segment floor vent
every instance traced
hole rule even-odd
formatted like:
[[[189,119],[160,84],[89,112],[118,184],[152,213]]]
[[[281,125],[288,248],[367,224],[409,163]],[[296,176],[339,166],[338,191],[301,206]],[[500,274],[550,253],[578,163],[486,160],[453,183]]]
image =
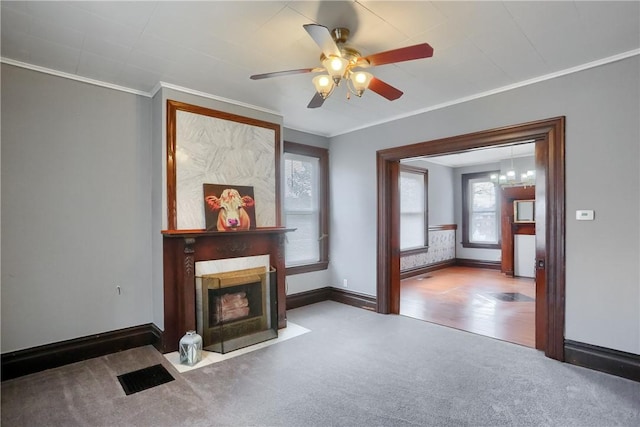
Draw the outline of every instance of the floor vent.
[[[494,298],[502,301],[513,302],[528,302],[535,301],[535,299],[523,294],[519,293],[493,293],[489,294]]]
[[[165,367],[160,364],[130,372],[117,377],[127,396],[174,380],[173,376],[167,371]]]

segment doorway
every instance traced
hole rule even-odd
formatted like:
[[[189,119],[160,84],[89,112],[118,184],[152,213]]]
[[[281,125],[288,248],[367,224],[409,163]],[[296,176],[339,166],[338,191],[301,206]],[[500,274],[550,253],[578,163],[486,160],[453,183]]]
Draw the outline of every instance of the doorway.
[[[455,153],[486,147],[510,144],[525,140],[533,140],[536,144],[536,273],[536,347],[544,350],[547,357],[559,360],[564,360],[565,282],[565,264],[564,241],[565,229],[564,158],[564,139],[565,117],[555,118],[404,146],[378,151],[377,156],[378,201],[377,312],[398,314],[400,306],[399,195],[398,186],[399,164],[402,159],[421,156]]]

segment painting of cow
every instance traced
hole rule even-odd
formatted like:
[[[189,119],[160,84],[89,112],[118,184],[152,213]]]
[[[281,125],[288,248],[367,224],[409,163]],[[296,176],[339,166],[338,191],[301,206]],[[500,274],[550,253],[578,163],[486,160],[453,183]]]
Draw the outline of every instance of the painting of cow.
[[[256,227],[254,199],[253,194],[253,187],[241,186],[234,186],[214,184],[204,184],[205,214],[205,218],[207,231],[231,231],[252,229]]]

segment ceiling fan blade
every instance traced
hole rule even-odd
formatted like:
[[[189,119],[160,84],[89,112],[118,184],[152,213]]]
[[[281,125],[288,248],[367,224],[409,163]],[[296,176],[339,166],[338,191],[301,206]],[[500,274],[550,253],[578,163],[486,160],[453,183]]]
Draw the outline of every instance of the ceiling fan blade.
[[[400,62],[417,59],[427,58],[433,56],[433,47],[426,43],[400,48],[371,55],[364,58],[373,66],[381,65]]]
[[[369,84],[368,88],[374,92],[391,101],[400,98],[403,94],[403,92],[375,77],[373,77]]]
[[[302,26],[308,33],[311,37],[321,49],[325,56],[334,56],[341,57],[341,53],[332,36],[328,28],[324,26],[316,24],[306,24]]]
[[[307,108],[317,108],[322,106],[325,100],[317,91],[314,96],[307,106]]]
[[[322,68],[304,68],[302,69],[289,70],[283,71],[266,73],[262,74],[258,74],[250,76],[250,79],[255,80],[276,77],[291,75],[315,72],[319,72],[325,70]]]

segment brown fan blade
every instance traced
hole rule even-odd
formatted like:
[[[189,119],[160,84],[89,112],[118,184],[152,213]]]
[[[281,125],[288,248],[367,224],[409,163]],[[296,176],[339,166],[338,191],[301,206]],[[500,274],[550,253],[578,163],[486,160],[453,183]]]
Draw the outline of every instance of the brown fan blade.
[[[403,92],[375,77],[373,77],[369,84],[368,89],[369,89],[378,94],[391,101],[400,98],[403,94]]]
[[[325,56],[336,56],[341,57],[341,53],[332,36],[328,28],[324,26],[316,24],[306,24],[302,26],[308,33],[311,37],[321,49]]]
[[[387,51],[371,55],[364,58],[373,66],[381,65],[400,62],[417,59],[427,58],[433,56],[433,47],[426,43],[406,47]]]
[[[325,100],[317,91],[314,96],[308,105],[307,108],[317,108],[322,106]]]
[[[298,74],[316,72],[323,71],[323,68],[305,68],[301,69],[289,70],[284,71],[274,72],[254,75],[250,76],[250,79],[255,80],[276,77],[291,75]]]

